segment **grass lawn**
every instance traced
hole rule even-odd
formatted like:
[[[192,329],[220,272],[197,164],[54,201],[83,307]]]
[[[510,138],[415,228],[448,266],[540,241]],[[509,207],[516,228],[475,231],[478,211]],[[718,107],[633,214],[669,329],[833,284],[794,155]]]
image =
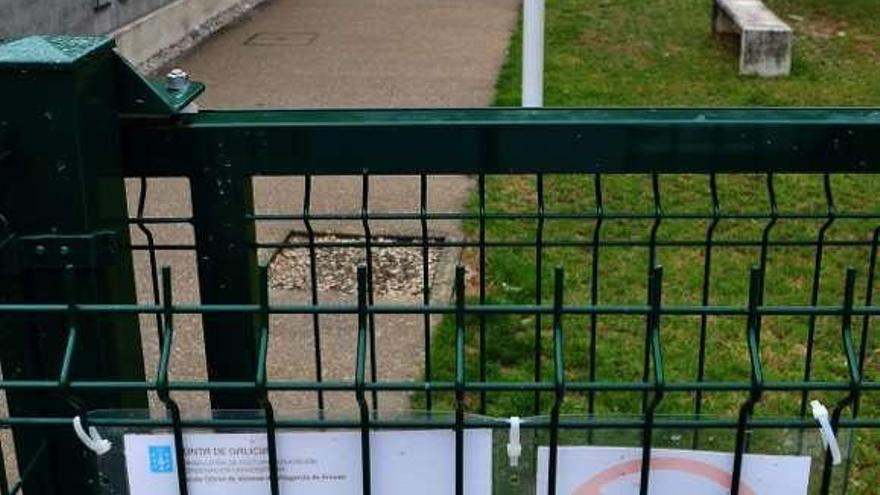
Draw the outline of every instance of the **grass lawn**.
[[[873,0],[767,0],[767,4],[796,31],[792,76],[784,79],[766,80],[737,76],[738,55],[736,39],[716,39],[709,35],[711,0],[547,0],[546,106],[778,106],[877,105],[880,100],[880,25],[876,24],[880,3]],[[521,38],[518,32],[511,42],[510,55],[498,82],[496,103],[501,106],[518,106]]]
[[[873,0],[768,0],[768,4],[795,29],[796,42],[792,77],[768,81],[737,76],[736,42],[710,36],[710,0],[547,0],[546,105],[551,106],[782,106],[877,105],[880,99],[880,3]],[[566,304],[590,303],[594,251],[583,247],[544,248],[541,271],[537,274],[535,248],[488,248],[486,270],[488,303],[534,304],[538,293],[544,304],[552,302],[553,266],[566,267]],[[535,324],[542,329],[543,377],[551,377],[552,342],[548,317],[498,315],[486,319],[487,380],[533,381]],[[706,252],[702,244],[710,225],[709,219],[664,220],[656,232],[657,240],[694,240],[693,245],[658,246],[655,260],[664,267],[664,305],[701,304]],[[597,319],[596,379],[633,382],[642,380],[645,317],[603,315]],[[595,255],[599,272],[597,291],[599,304],[645,304],[649,249],[603,246]],[[776,246],[767,251],[765,303],[769,305],[809,305],[814,282],[815,245]],[[797,381],[803,378],[809,320],[803,317],[766,317],[762,329],[762,357],[767,381]],[[713,317],[706,319],[706,381],[748,381],[749,364],[743,317]],[[749,267],[760,262],[759,247],[720,245],[712,249],[712,269],[708,279],[710,305],[746,305]],[[824,249],[819,279],[818,304],[841,305],[845,267],[857,269],[856,304],[864,304],[870,247],[829,245]],[[701,319],[686,316],[664,318],[661,326],[667,382],[696,380]],[[695,175],[661,175],[656,178],[664,213],[712,213],[710,177]],[[722,212],[766,215],[770,209],[765,175],[717,176],[718,198]],[[651,176],[602,176],[601,187],[606,212],[651,214],[654,200]],[[827,212],[822,176],[786,175],[772,179],[780,212],[810,214]],[[596,204],[594,177],[548,176],[544,177],[545,212],[594,212]],[[817,318],[812,380],[842,381],[848,376],[840,341],[840,318]],[[536,211],[536,177],[487,177],[486,210],[491,213]],[[880,181],[876,177],[832,176],[830,183],[837,212],[880,212]],[[860,431],[853,456],[851,493],[875,493],[880,479],[880,435]],[[566,334],[566,373],[569,381],[589,380],[591,321],[585,317],[567,317],[564,322]],[[516,33],[497,87],[497,105],[512,106],[519,104],[520,32]],[[442,322],[434,341],[434,379],[452,380],[454,367],[454,329],[451,321]],[[712,234],[717,243],[760,240],[767,219],[723,219]],[[534,240],[538,232],[535,220],[487,220],[486,235],[491,241]],[[543,228],[544,240],[591,240],[597,227],[593,220],[547,220]],[[781,219],[771,230],[772,241],[816,240],[824,219]],[[618,219],[603,222],[599,235],[602,240],[648,240],[653,221]],[[767,392],[755,409],[755,416],[773,418],[799,415],[800,393]],[[595,413],[609,416],[641,413],[641,393],[597,393]],[[493,415],[532,415],[533,395],[492,393],[488,396],[486,412]],[[732,419],[747,396],[742,393],[711,392],[702,397],[703,414]],[[838,219],[827,229],[826,240],[869,240],[876,225],[873,221]],[[753,452],[793,452],[797,435],[777,432],[754,434]],[[693,414],[694,398],[691,393],[668,393],[659,407],[660,414]],[[479,321],[468,320],[468,376],[477,380]],[[465,250],[464,258],[471,274],[468,300],[477,301],[479,264],[476,250]],[[880,358],[875,338],[867,347],[866,379],[877,380]],[[563,411],[574,414],[586,412],[587,396],[568,393]],[[863,395],[862,416],[880,418],[878,394]],[[731,449],[732,431],[703,440],[703,448]],[[811,394],[830,406],[842,397],[841,393]],[[479,235],[479,224],[470,221],[464,230],[472,237]],[[479,397],[468,396],[469,411],[479,411]],[[539,407],[543,414],[549,412],[550,396],[544,396]],[[442,396],[439,408],[451,407],[451,397]],[[854,319],[856,338],[862,327],[862,318]],[[470,209],[477,212],[480,198],[473,198]],[[658,445],[680,445],[659,439]]]

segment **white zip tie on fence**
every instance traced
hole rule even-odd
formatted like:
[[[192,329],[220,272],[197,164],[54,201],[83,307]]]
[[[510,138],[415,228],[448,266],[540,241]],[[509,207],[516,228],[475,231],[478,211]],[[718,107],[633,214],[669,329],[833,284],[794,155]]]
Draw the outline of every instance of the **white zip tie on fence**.
[[[517,416],[512,416],[508,421],[510,426],[509,431],[509,440],[507,446],[507,452],[511,468],[512,467],[517,467],[522,452],[522,448],[520,442],[520,432],[521,418]]]
[[[813,400],[810,402],[813,416],[820,425],[820,431],[824,447],[831,451],[833,465],[837,465],[841,463],[842,459],[840,448],[834,432],[829,420],[829,413],[827,409],[822,403],[817,400]]]
[[[104,454],[110,451],[112,447],[112,443],[108,440],[102,438],[94,426],[89,426],[89,430],[88,434],[84,431],[80,417],[77,416],[73,418],[73,428],[76,435],[83,444],[99,456]]]

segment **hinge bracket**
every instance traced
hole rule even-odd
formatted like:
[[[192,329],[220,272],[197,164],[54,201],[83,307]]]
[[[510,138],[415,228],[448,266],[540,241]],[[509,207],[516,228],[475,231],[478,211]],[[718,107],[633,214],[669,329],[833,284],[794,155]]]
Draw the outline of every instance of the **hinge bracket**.
[[[70,265],[79,270],[93,270],[116,262],[122,250],[121,237],[118,232],[108,230],[85,234],[66,235],[52,234],[21,236],[12,235],[4,241],[0,242],[0,273],[19,273],[31,270],[60,270]]]

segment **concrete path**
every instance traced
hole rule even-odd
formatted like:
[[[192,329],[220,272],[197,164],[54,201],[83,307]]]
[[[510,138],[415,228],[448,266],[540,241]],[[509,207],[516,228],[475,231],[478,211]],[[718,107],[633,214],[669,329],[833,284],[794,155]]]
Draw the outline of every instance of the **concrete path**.
[[[209,86],[199,105],[203,108],[408,107],[470,107],[490,104],[495,82],[517,14],[519,0],[270,0],[173,63]],[[393,316],[377,319],[379,379],[420,379],[423,368],[423,329],[421,317]],[[271,379],[313,380],[314,368],[311,317],[278,317],[273,325],[269,359]],[[354,367],[355,321],[345,316],[322,316],[321,329],[325,379],[351,380]],[[205,379],[205,367],[199,318],[182,316],[178,321],[171,373],[177,378]],[[315,178],[313,212],[352,212],[360,209],[361,178],[355,177]],[[372,177],[370,203],[371,211],[418,211],[418,178]],[[296,213],[302,211],[302,178],[255,180],[255,208],[260,211]],[[185,180],[150,180],[146,216],[190,215],[189,196]],[[470,177],[434,177],[429,182],[429,209],[436,211],[462,210],[472,185]],[[193,252],[159,252],[159,263],[172,265],[176,300],[199,301]],[[314,394],[279,394],[273,398],[280,415],[299,408],[314,408]],[[450,288],[444,283],[457,253],[442,253],[435,276],[435,298],[448,298]],[[282,240],[292,231],[304,231],[298,222],[257,226],[260,240]],[[190,229],[159,226],[153,229],[159,243],[192,242]],[[155,372],[156,334],[150,318],[143,318],[144,342],[149,374]],[[374,235],[417,235],[418,223],[373,223]],[[152,299],[145,254],[137,253],[138,289],[142,302]],[[205,394],[180,394],[180,400],[191,413],[206,413],[207,405]],[[461,233],[457,222],[436,222],[430,225],[431,236],[459,237]],[[380,397],[381,409],[406,409],[409,401],[403,394],[388,394]],[[308,301],[308,294],[302,291],[272,290],[273,302]],[[363,233],[359,223],[319,224],[322,232]],[[338,394],[327,403],[336,411],[352,409],[352,394]],[[328,290],[319,295],[321,301],[352,301],[354,296]],[[133,181],[129,187],[130,210],[133,214],[139,187]],[[133,241],[142,242],[144,237],[133,229]],[[260,253],[264,263],[273,253]]]
[[[517,14],[518,0],[268,0],[240,21],[222,31],[175,63],[208,84],[209,90],[202,100],[203,105],[214,107],[459,107],[485,106],[491,101],[495,82]]]

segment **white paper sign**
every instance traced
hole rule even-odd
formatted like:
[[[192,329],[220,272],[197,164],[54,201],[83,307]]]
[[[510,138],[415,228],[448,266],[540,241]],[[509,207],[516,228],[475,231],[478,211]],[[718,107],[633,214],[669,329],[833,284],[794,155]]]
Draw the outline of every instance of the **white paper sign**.
[[[637,448],[592,447],[558,447],[557,494],[564,495],[630,495],[639,493],[642,449]],[[651,459],[650,494],[725,495],[730,493],[734,455],[729,453],[685,450],[653,449]],[[807,456],[787,456],[748,454],[744,455],[740,495],[807,495],[811,458]],[[546,495],[549,458],[549,447],[538,447],[537,494]]]
[[[385,495],[405,494],[446,495],[455,491],[455,438],[453,432],[445,430],[381,431],[371,433],[372,492]],[[316,432],[312,433],[280,433],[276,436],[280,494],[360,495],[362,491],[360,432]],[[185,453],[189,493],[193,495],[269,494],[267,438],[263,433],[245,434],[189,434],[184,436]],[[172,434],[141,435],[129,434],[123,437],[130,495],[178,494],[178,488]],[[492,467],[492,432],[488,429],[464,431],[464,475],[465,493],[471,495],[491,495]]]

